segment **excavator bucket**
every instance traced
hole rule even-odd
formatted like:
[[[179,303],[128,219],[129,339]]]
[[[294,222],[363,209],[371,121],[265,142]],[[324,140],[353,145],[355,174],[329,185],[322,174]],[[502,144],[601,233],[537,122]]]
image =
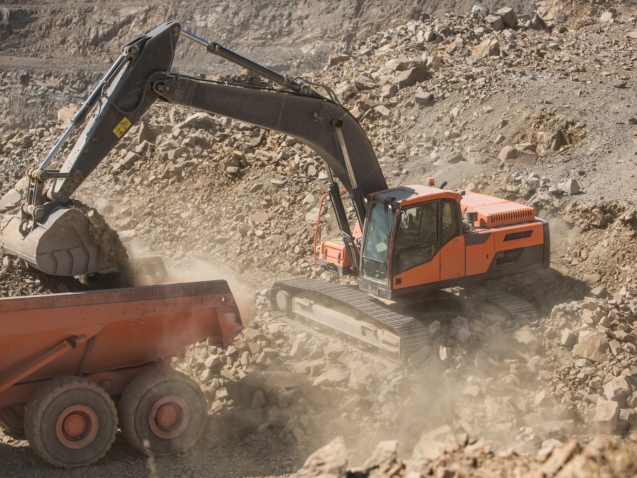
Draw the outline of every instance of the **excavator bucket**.
[[[21,217],[17,216],[12,217],[2,231],[2,245],[6,250],[22,259],[35,268],[48,274],[62,276],[75,276],[95,273],[117,272],[117,267],[114,262],[100,256],[100,238],[96,237],[95,230],[92,226],[88,215],[76,208],[60,207],[49,215],[43,223],[24,237],[20,230]]]

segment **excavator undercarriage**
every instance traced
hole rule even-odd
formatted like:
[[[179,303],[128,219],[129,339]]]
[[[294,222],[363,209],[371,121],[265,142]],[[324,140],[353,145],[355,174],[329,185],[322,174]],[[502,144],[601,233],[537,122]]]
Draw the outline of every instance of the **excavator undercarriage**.
[[[537,319],[536,311],[529,302],[498,289],[482,287],[470,287],[455,293],[443,290],[426,293],[412,298],[395,301],[384,300],[361,291],[356,286],[348,286],[304,278],[298,278],[275,282],[270,291],[270,299],[273,309],[281,316],[304,323],[319,330],[326,330],[364,350],[383,356],[395,362],[406,362],[430,340],[428,325],[435,321],[451,320],[459,315],[488,312],[513,321],[523,319],[532,321]]]

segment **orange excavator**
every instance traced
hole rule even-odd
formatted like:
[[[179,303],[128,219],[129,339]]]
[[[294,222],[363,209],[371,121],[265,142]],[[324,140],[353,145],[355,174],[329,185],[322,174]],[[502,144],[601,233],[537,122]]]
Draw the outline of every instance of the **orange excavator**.
[[[275,282],[270,291],[273,308],[292,317],[301,317],[396,358],[407,358],[421,347],[427,332],[420,320],[396,311],[371,296],[392,300],[421,293],[549,267],[550,247],[548,223],[536,217],[532,207],[468,191],[446,190],[433,184],[389,188],[369,139],[357,121],[327,87],[328,98],[315,91],[320,85],[287,77],[184,30],[176,23],[166,23],[129,44],[72,120],[69,127],[39,166],[28,171],[29,186],[19,214],[8,221],[1,234],[4,247],[41,271],[57,275],[78,275],[111,272],[116,265],[100,255],[100,244],[94,240],[89,219],[71,200],[72,193],[156,100],[192,107],[290,135],[311,148],[324,160],[329,177],[328,193],[340,232],[339,239],[317,244],[317,261],[329,270],[358,275],[359,289],[310,279],[299,278]],[[269,81],[265,86],[253,86],[208,80],[170,72],[177,40],[183,37]],[[74,128],[85,120],[86,124],[60,170],[46,169]],[[348,192],[357,219],[354,229],[350,226],[340,192],[342,186]]]

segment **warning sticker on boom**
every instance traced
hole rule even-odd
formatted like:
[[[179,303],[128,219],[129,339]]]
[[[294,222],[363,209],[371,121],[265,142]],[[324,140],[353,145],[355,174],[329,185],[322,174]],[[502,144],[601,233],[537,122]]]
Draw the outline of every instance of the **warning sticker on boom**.
[[[114,127],[113,133],[119,138],[128,130],[131,125],[131,123],[125,116],[115,128]]]

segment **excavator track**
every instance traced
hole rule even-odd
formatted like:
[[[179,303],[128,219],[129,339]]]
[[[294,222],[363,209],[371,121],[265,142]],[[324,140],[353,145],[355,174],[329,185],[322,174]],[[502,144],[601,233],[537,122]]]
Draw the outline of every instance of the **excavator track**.
[[[416,318],[396,310],[353,287],[304,278],[297,278],[276,282],[270,290],[270,298],[273,307],[291,320],[326,329],[332,333],[355,343],[360,348],[386,357],[397,362],[406,362],[412,354],[430,342],[428,330],[419,314]],[[532,305],[526,301],[501,290],[479,287],[466,290],[469,295],[493,305],[505,312],[515,320],[521,319],[536,320],[538,316]]]
[[[489,289],[482,287],[472,289],[468,289],[469,293],[493,304],[506,311],[514,320],[521,319],[527,319],[533,321],[538,319],[537,313],[533,306],[527,301],[510,294],[499,289]]]
[[[385,305],[378,303],[367,294],[351,287],[304,278],[298,278],[275,282],[271,290],[271,301],[274,307],[290,316],[299,315],[306,319],[333,329],[364,345],[366,348],[373,349],[394,360],[401,362],[407,359],[429,341],[428,330],[421,322],[413,317],[394,311]]]

